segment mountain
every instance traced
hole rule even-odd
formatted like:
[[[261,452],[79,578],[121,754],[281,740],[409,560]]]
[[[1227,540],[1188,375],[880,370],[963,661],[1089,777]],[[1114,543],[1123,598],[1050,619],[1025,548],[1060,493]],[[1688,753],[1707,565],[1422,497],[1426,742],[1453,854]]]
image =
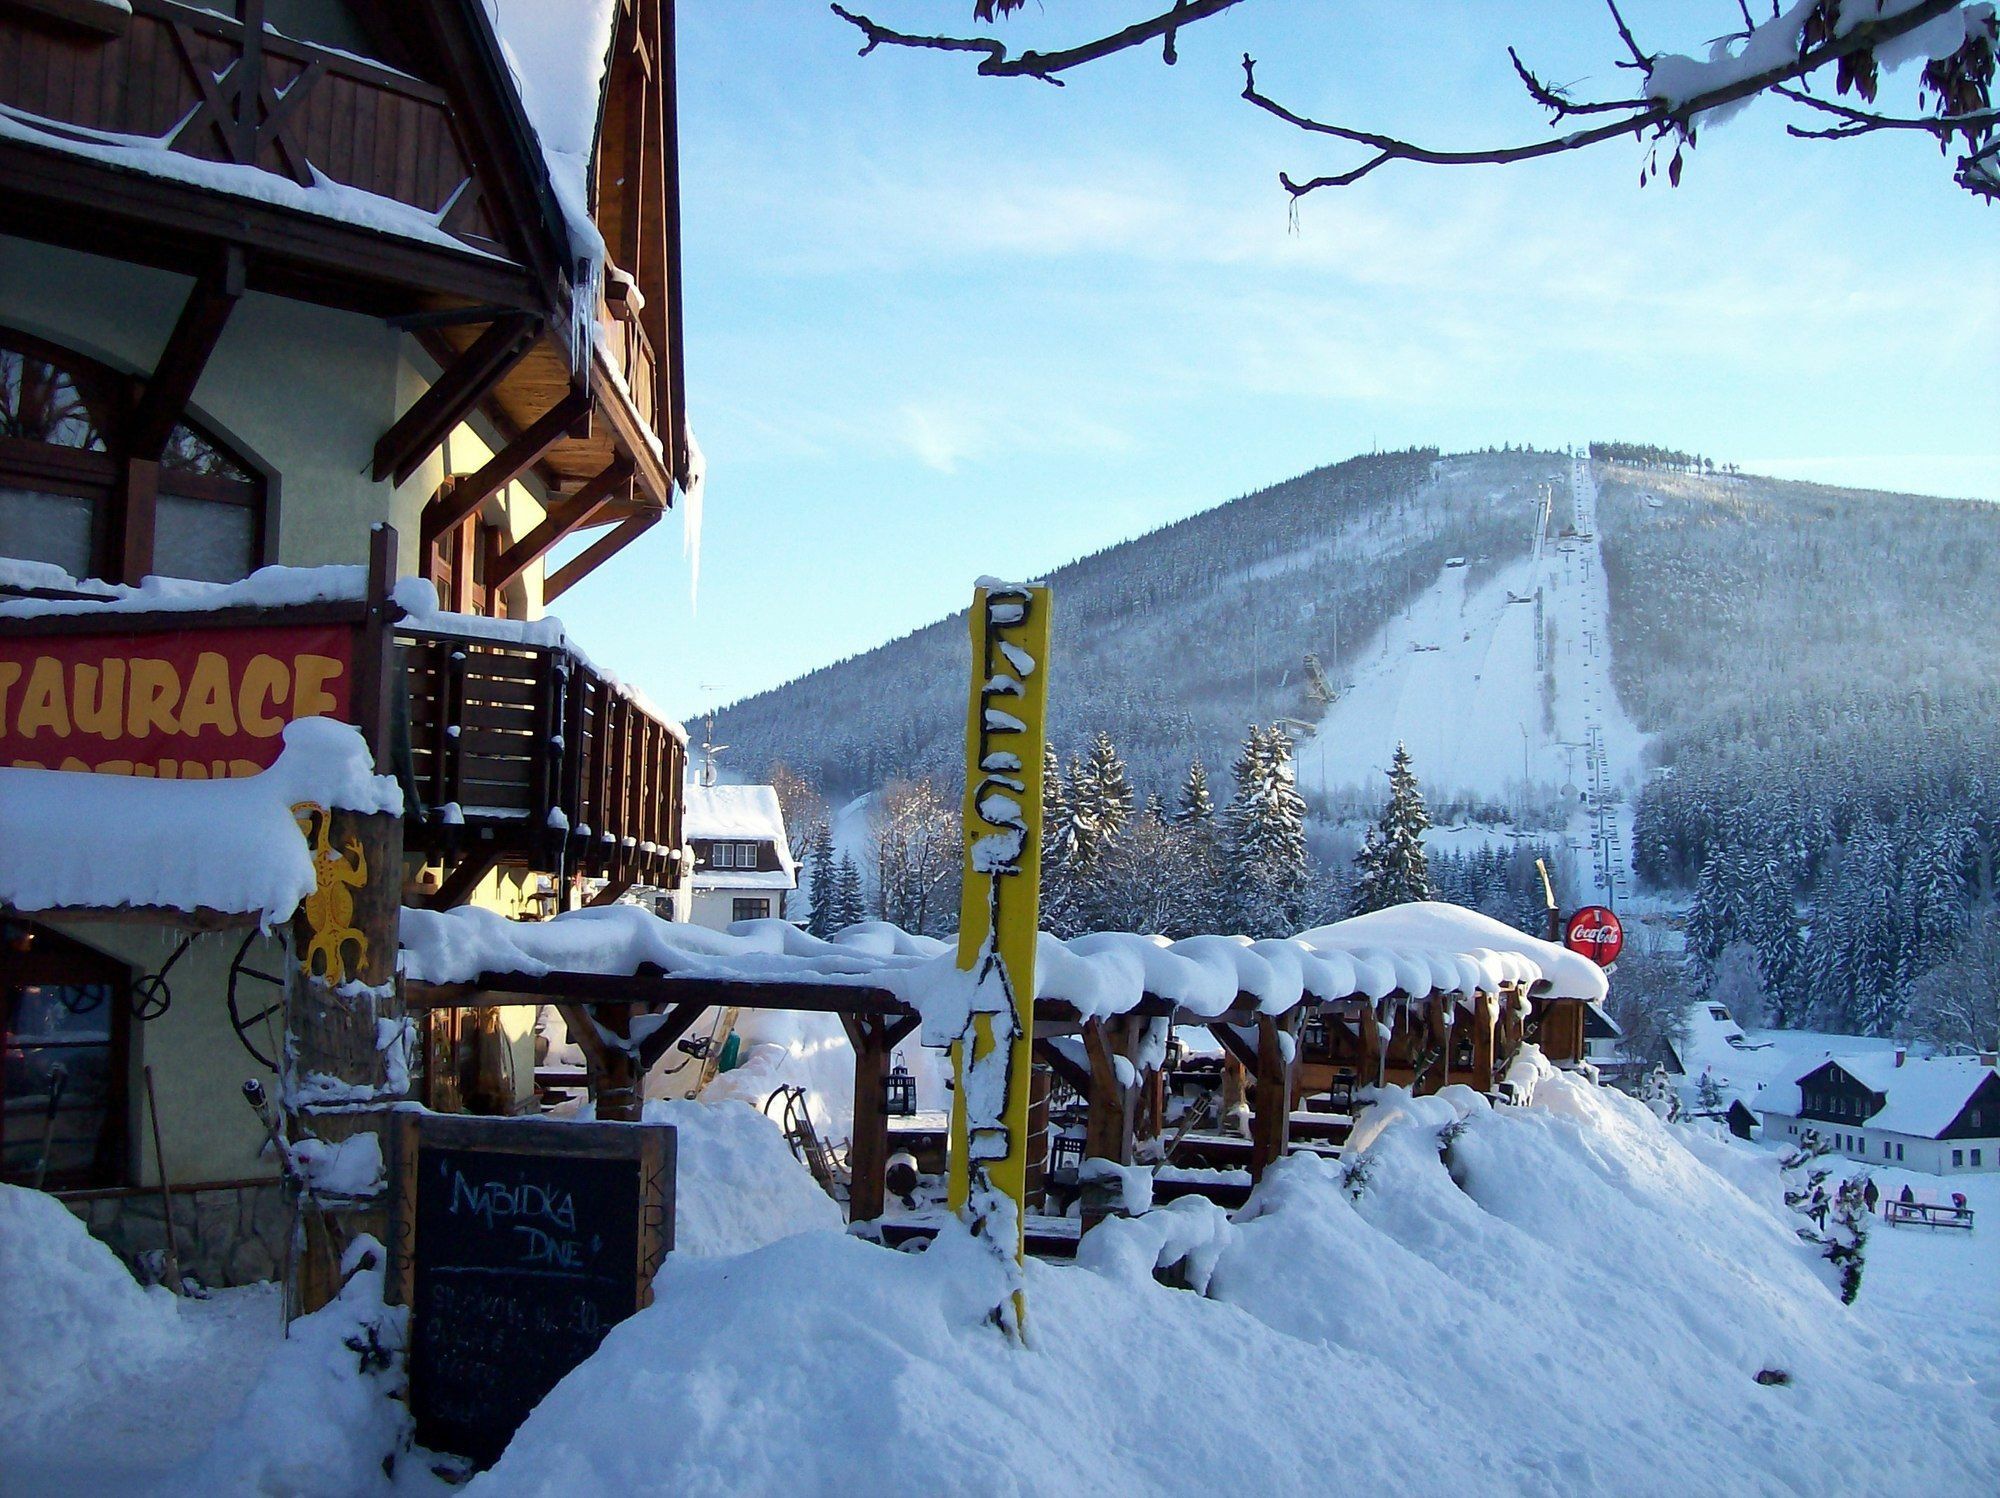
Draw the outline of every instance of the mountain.
[[[1248,722],[1286,716],[1310,724],[1322,710],[1308,697],[1305,658],[1311,652],[1332,680],[1400,613],[1426,594],[1455,557],[1476,578],[1529,551],[1543,486],[1558,482],[1569,465],[1558,455],[1522,452],[1442,458],[1433,450],[1366,455],[1312,471],[1071,563],[1048,576],[1055,598],[1050,687],[1052,738],[1064,753],[1078,752],[1098,729],[1111,731],[1141,792],[1176,784],[1197,752],[1214,768],[1226,765]],[[859,794],[895,777],[930,774],[954,782],[961,773],[963,703],[968,669],[965,618],[961,614],[728,707],[717,721],[737,769],[753,775],[782,759],[835,794]]]

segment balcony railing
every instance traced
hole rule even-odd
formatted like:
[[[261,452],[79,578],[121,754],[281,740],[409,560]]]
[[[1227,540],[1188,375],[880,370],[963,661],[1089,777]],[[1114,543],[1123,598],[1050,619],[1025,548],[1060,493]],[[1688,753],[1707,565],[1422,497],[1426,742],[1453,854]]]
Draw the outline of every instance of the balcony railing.
[[[113,35],[0,8],[0,102],[49,124],[54,133],[100,149],[108,143],[153,146],[198,160],[258,168],[310,188],[319,178],[405,204],[441,220],[443,231],[485,252],[507,253],[479,193],[470,189],[474,169],[443,90],[390,68],[175,0],[132,0],[130,21]]]
[[[571,649],[477,638],[405,625],[395,630],[407,693],[410,764],[418,801],[408,816],[407,846],[449,859],[483,855],[490,861],[629,884],[672,885],[676,880],[686,750],[677,732]]]

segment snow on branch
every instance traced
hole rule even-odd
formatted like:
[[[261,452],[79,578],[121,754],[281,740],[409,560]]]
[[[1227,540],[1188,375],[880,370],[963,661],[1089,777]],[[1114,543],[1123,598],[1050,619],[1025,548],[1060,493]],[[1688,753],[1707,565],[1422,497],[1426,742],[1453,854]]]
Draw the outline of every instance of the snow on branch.
[[[1169,65],[1176,63],[1178,29],[1231,8],[1242,0],[1178,0],[1167,11],[1070,48],[1047,52],[1028,50],[1012,55],[999,39],[899,32],[833,3],[832,12],[861,31],[865,39],[860,55],[866,56],[881,45],[982,54],[977,72],[990,77],[1033,77],[1060,87],[1064,81],[1055,74],[1158,40],[1162,43],[1162,61]],[[981,0],[974,18],[988,22],[1019,7],[1018,0]]]
[[[1958,135],[1971,150],[1956,172],[1960,185],[1986,196],[2000,196],[1993,137],[1997,116],[1990,103],[1996,33],[1994,6],[1957,0],[1801,0],[1759,24],[1739,0],[1743,26],[1711,43],[1705,58],[1644,50],[1612,0],[1607,1],[1615,30],[1629,57],[1617,65],[1643,75],[1637,97],[1582,101],[1542,79],[1510,48],[1509,59],[1529,95],[1559,124],[1577,115],[1608,116],[1599,125],[1512,146],[1441,150],[1382,133],[1302,116],[1258,89],[1253,57],[1244,56],[1245,100],[1296,128],[1363,146],[1371,153],[1353,167],[1300,180],[1281,172],[1280,183],[1294,200],[1323,187],[1348,185],[1395,161],[1436,165],[1505,164],[1579,150],[1620,136],[1674,142],[1666,174],[1676,186],[1700,125],[1723,121],[1760,94],[1771,93],[1841,118],[1842,125],[1824,130],[1791,129],[1799,138],[1837,138],[1894,128],[1927,130],[1945,144]],[[1900,118],[1835,104],[1810,94],[1804,81],[1827,66],[1835,67],[1835,92],[1875,100],[1879,68],[1920,58],[1926,59],[1919,97],[1938,101],[1935,115]],[[1641,172],[1642,183],[1656,171],[1656,155]]]

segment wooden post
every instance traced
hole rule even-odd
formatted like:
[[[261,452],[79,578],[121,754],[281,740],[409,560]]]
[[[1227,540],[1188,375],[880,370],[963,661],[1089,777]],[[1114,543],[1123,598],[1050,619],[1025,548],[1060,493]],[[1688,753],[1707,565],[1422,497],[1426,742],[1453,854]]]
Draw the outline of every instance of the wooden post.
[[[356,1236],[367,1234],[388,1243],[387,1198],[379,1162],[387,1159],[385,1125],[390,1109],[407,1095],[408,1032],[396,972],[403,869],[403,822],[399,816],[303,806],[298,809],[316,870],[317,885],[292,920],[287,965],[286,1042],[281,1075],[281,1100],[288,1139],[301,1172],[298,1226],[286,1272],[286,1313],[293,1319],[322,1307],[339,1292],[341,1258]],[[368,1150],[362,1136],[372,1136],[379,1151],[371,1180]],[[338,1151],[339,1169],[327,1162]]]
[[[1085,1159],[1104,1159],[1124,1166],[1133,1162],[1134,1090],[1120,1083],[1115,1057],[1129,1054],[1131,1047],[1131,1023],[1123,1018],[1107,1021],[1095,1018],[1085,1021],[1082,1032],[1090,1068]],[[1080,1193],[1084,1231],[1114,1213],[1123,1193],[1108,1185],[1084,1183]]]
[[[1294,1061],[1287,1056],[1289,1048],[1280,1036],[1291,1037],[1294,1047],[1298,1008],[1281,1018],[1260,1012],[1258,1019],[1258,1056],[1253,1101],[1251,1176],[1259,1180],[1270,1165],[1284,1156],[1288,1147]]]
[[[1494,994],[1481,989],[1471,1020],[1472,1027],[1472,1066],[1475,1086],[1483,1093],[1491,1093],[1497,1084],[1495,1052],[1497,1004]]]
[[[642,1117],[642,1079],[634,1047],[629,1040],[635,1004],[566,1004],[559,1005],[571,1038],[584,1053],[589,1091],[598,1121],[639,1122]]]
[[[891,1053],[885,1023],[880,1018],[842,1013],[841,1018],[854,1052],[854,1106],[849,1148],[849,1221],[854,1222],[874,1220],[882,1215],[885,1205],[885,1176],[888,1153],[888,1123],[885,1105]]]
[[[1357,1021],[1358,1034],[1363,1062],[1362,1069],[1363,1085],[1379,1087],[1382,1083],[1386,1059],[1379,1015],[1375,1001],[1363,995]]]
[[[1443,991],[1434,989],[1427,999],[1424,1023],[1424,1037],[1420,1047],[1413,1041],[1413,1059],[1428,1051],[1436,1058],[1420,1080],[1413,1079],[1413,1090],[1427,1095],[1441,1091],[1448,1081],[1451,1043],[1451,1030],[1446,1009],[1448,997]]]

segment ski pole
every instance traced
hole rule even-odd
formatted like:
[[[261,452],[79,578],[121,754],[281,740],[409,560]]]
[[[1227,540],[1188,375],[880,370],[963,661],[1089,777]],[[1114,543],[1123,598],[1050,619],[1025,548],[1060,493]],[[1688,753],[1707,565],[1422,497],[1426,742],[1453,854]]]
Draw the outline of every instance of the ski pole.
[[[60,1102],[68,1081],[67,1067],[58,1061],[52,1066],[49,1078],[49,1094],[43,1129],[40,1156],[33,1179],[33,1189],[42,1189],[46,1174]]]

